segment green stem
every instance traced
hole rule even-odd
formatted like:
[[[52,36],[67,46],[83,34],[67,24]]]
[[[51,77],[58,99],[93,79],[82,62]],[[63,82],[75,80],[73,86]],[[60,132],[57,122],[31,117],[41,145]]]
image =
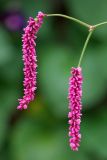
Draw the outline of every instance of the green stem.
[[[104,22],[94,25],[95,29],[96,28],[105,24],[107,24],[107,22]]]
[[[93,28],[90,32],[89,30],[89,33],[83,47],[80,57],[78,65],[79,68],[81,64],[81,62],[82,60],[86,49],[89,41],[94,30]]]
[[[107,20],[106,22],[102,22],[98,24],[94,25],[90,25],[80,20],[73,17],[61,14],[47,14],[46,13],[47,17],[56,16],[65,18],[73,21],[83,26],[84,26],[89,29],[89,33],[83,47],[80,57],[78,65],[78,68],[81,64],[81,62],[82,60],[86,49],[89,41],[93,32],[97,27],[107,24]]]
[[[73,21],[80,24],[80,25],[84,26],[88,28],[90,28],[90,25],[77,19],[73,17],[61,14],[47,14],[48,17],[52,16],[56,16],[63,17],[65,18]]]

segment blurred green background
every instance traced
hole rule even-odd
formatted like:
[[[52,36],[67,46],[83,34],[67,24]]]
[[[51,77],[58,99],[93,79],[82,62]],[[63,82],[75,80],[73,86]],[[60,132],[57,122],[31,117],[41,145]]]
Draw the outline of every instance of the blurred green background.
[[[53,17],[45,18],[44,23],[38,34],[37,45],[38,69],[38,74],[36,98],[34,102],[31,103],[27,111],[17,111],[16,108],[18,104],[17,99],[23,95],[23,70],[22,72],[23,67],[21,47],[22,46],[21,37],[23,32],[22,28],[26,26],[26,22],[30,16],[35,17],[38,11],[42,11],[45,13],[60,13],[73,16],[90,24],[95,24],[107,20],[107,0],[96,0],[92,1],[88,0],[58,0],[54,1],[48,0],[21,0],[17,1],[13,0],[0,0],[0,160],[107,160],[107,84],[107,25],[103,26],[95,31],[88,47],[82,63],[84,80],[83,89],[83,113],[81,127],[82,138],[81,145],[78,152],[71,152],[68,141],[68,121],[67,117],[68,111],[68,103],[67,99],[68,85],[68,79],[70,75],[70,68],[77,65],[82,48],[88,32],[85,28],[68,20],[58,17]]]

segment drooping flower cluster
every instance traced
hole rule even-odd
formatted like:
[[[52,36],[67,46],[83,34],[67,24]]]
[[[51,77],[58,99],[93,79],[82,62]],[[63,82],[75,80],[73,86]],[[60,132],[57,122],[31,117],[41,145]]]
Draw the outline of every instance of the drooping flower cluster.
[[[76,68],[72,68],[71,73],[72,75],[69,80],[69,92],[68,96],[69,102],[69,107],[70,111],[68,115],[69,121],[69,131],[70,141],[69,139],[71,149],[77,151],[79,146],[79,143],[81,139],[80,129],[81,117],[82,114],[81,113],[82,106],[81,102],[82,92],[82,75],[81,71],[82,72],[80,67]]]
[[[41,12],[38,12],[36,19],[33,19],[31,16],[29,19],[27,27],[24,29],[24,33],[22,37],[23,48],[22,49],[23,55],[24,67],[23,72],[24,70],[24,79],[23,83],[24,89],[24,95],[22,99],[19,99],[19,106],[16,108],[21,110],[23,109],[27,109],[28,105],[30,101],[34,100],[35,92],[36,88],[36,80],[37,70],[36,72],[37,64],[37,63],[35,45],[36,47],[35,39],[38,38],[34,35],[37,34],[37,33],[43,22],[43,17],[46,15]]]

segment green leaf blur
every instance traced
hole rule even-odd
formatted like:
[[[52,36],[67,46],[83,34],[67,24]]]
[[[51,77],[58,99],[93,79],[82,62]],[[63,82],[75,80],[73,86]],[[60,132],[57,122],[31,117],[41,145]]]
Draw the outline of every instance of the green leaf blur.
[[[0,3],[0,160],[77,160],[107,160],[107,137],[106,139],[107,131],[107,88],[106,84],[107,80],[107,25],[98,28],[94,33],[90,41],[82,62],[84,82],[83,85],[83,113],[81,127],[82,138],[81,145],[78,152],[71,151],[69,146],[68,129],[68,120],[67,116],[68,112],[68,103],[67,99],[68,85],[68,79],[70,75],[70,70],[72,66],[77,66],[80,54],[86,37],[88,32],[85,28],[68,20],[58,17],[49,17],[44,19],[44,23],[37,36],[37,43],[38,73],[36,98],[34,102],[30,103],[29,107],[27,111],[17,111],[16,108],[18,104],[18,100],[23,94],[23,67],[21,45],[21,37],[23,32],[22,28],[25,27],[27,21],[30,16],[35,17],[38,11],[42,11],[45,13],[60,13],[73,16],[90,24],[95,24],[103,21],[107,21],[107,0],[96,0],[92,1],[86,0],[70,0],[54,1],[44,0],[46,1],[38,0],[21,0],[17,1],[5,0],[1,0]],[[9,24],[10,15],[14,16],[14,14],[17,14],[19,18],[19,24],[23,26],[19,29],[13,29],[15,22]]]

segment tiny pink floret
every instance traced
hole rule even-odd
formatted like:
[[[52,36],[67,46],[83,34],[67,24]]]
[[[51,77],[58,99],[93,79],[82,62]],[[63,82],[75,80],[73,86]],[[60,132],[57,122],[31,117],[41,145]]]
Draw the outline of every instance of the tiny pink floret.
[[[35,36],[39,30],[43,22],[43,17],[46,15],[41,12],[38,12],[36,19],[33,19],[31,16],[29,19],[28,24],[26,28],[24,28],[24,33],[22,37],[22,41],[23,45],[22,50],[23,54],[24,70],[23,68],[24,74],[24,79],[23,83],[24,89],[24,95],[22,99],[19,99],[19,106],[16,108],[20,110],[25,109],[27,109],[29,103],[34,100],[36,87],[37,67],[36,51],[35,48],[36,44],[35,41],[37,37]]]
[[[81,102],[82,92],[82,79],[83,81],[82,74],[82,70],[79,66],[78,68],[72,68],[71,71],[72,76],[70,77],[69,82],[69,91],[68,95],[69,103],[69,108],[70,110],[68,114],[69,121],[68,122],[70,126],[69,127],[69,135],[70,139],[69,141],[71,149],[75,151],[78,151],[79,144],[81,139],[80,129],[81,117],[82,114],[81,113],[82,106]]]

